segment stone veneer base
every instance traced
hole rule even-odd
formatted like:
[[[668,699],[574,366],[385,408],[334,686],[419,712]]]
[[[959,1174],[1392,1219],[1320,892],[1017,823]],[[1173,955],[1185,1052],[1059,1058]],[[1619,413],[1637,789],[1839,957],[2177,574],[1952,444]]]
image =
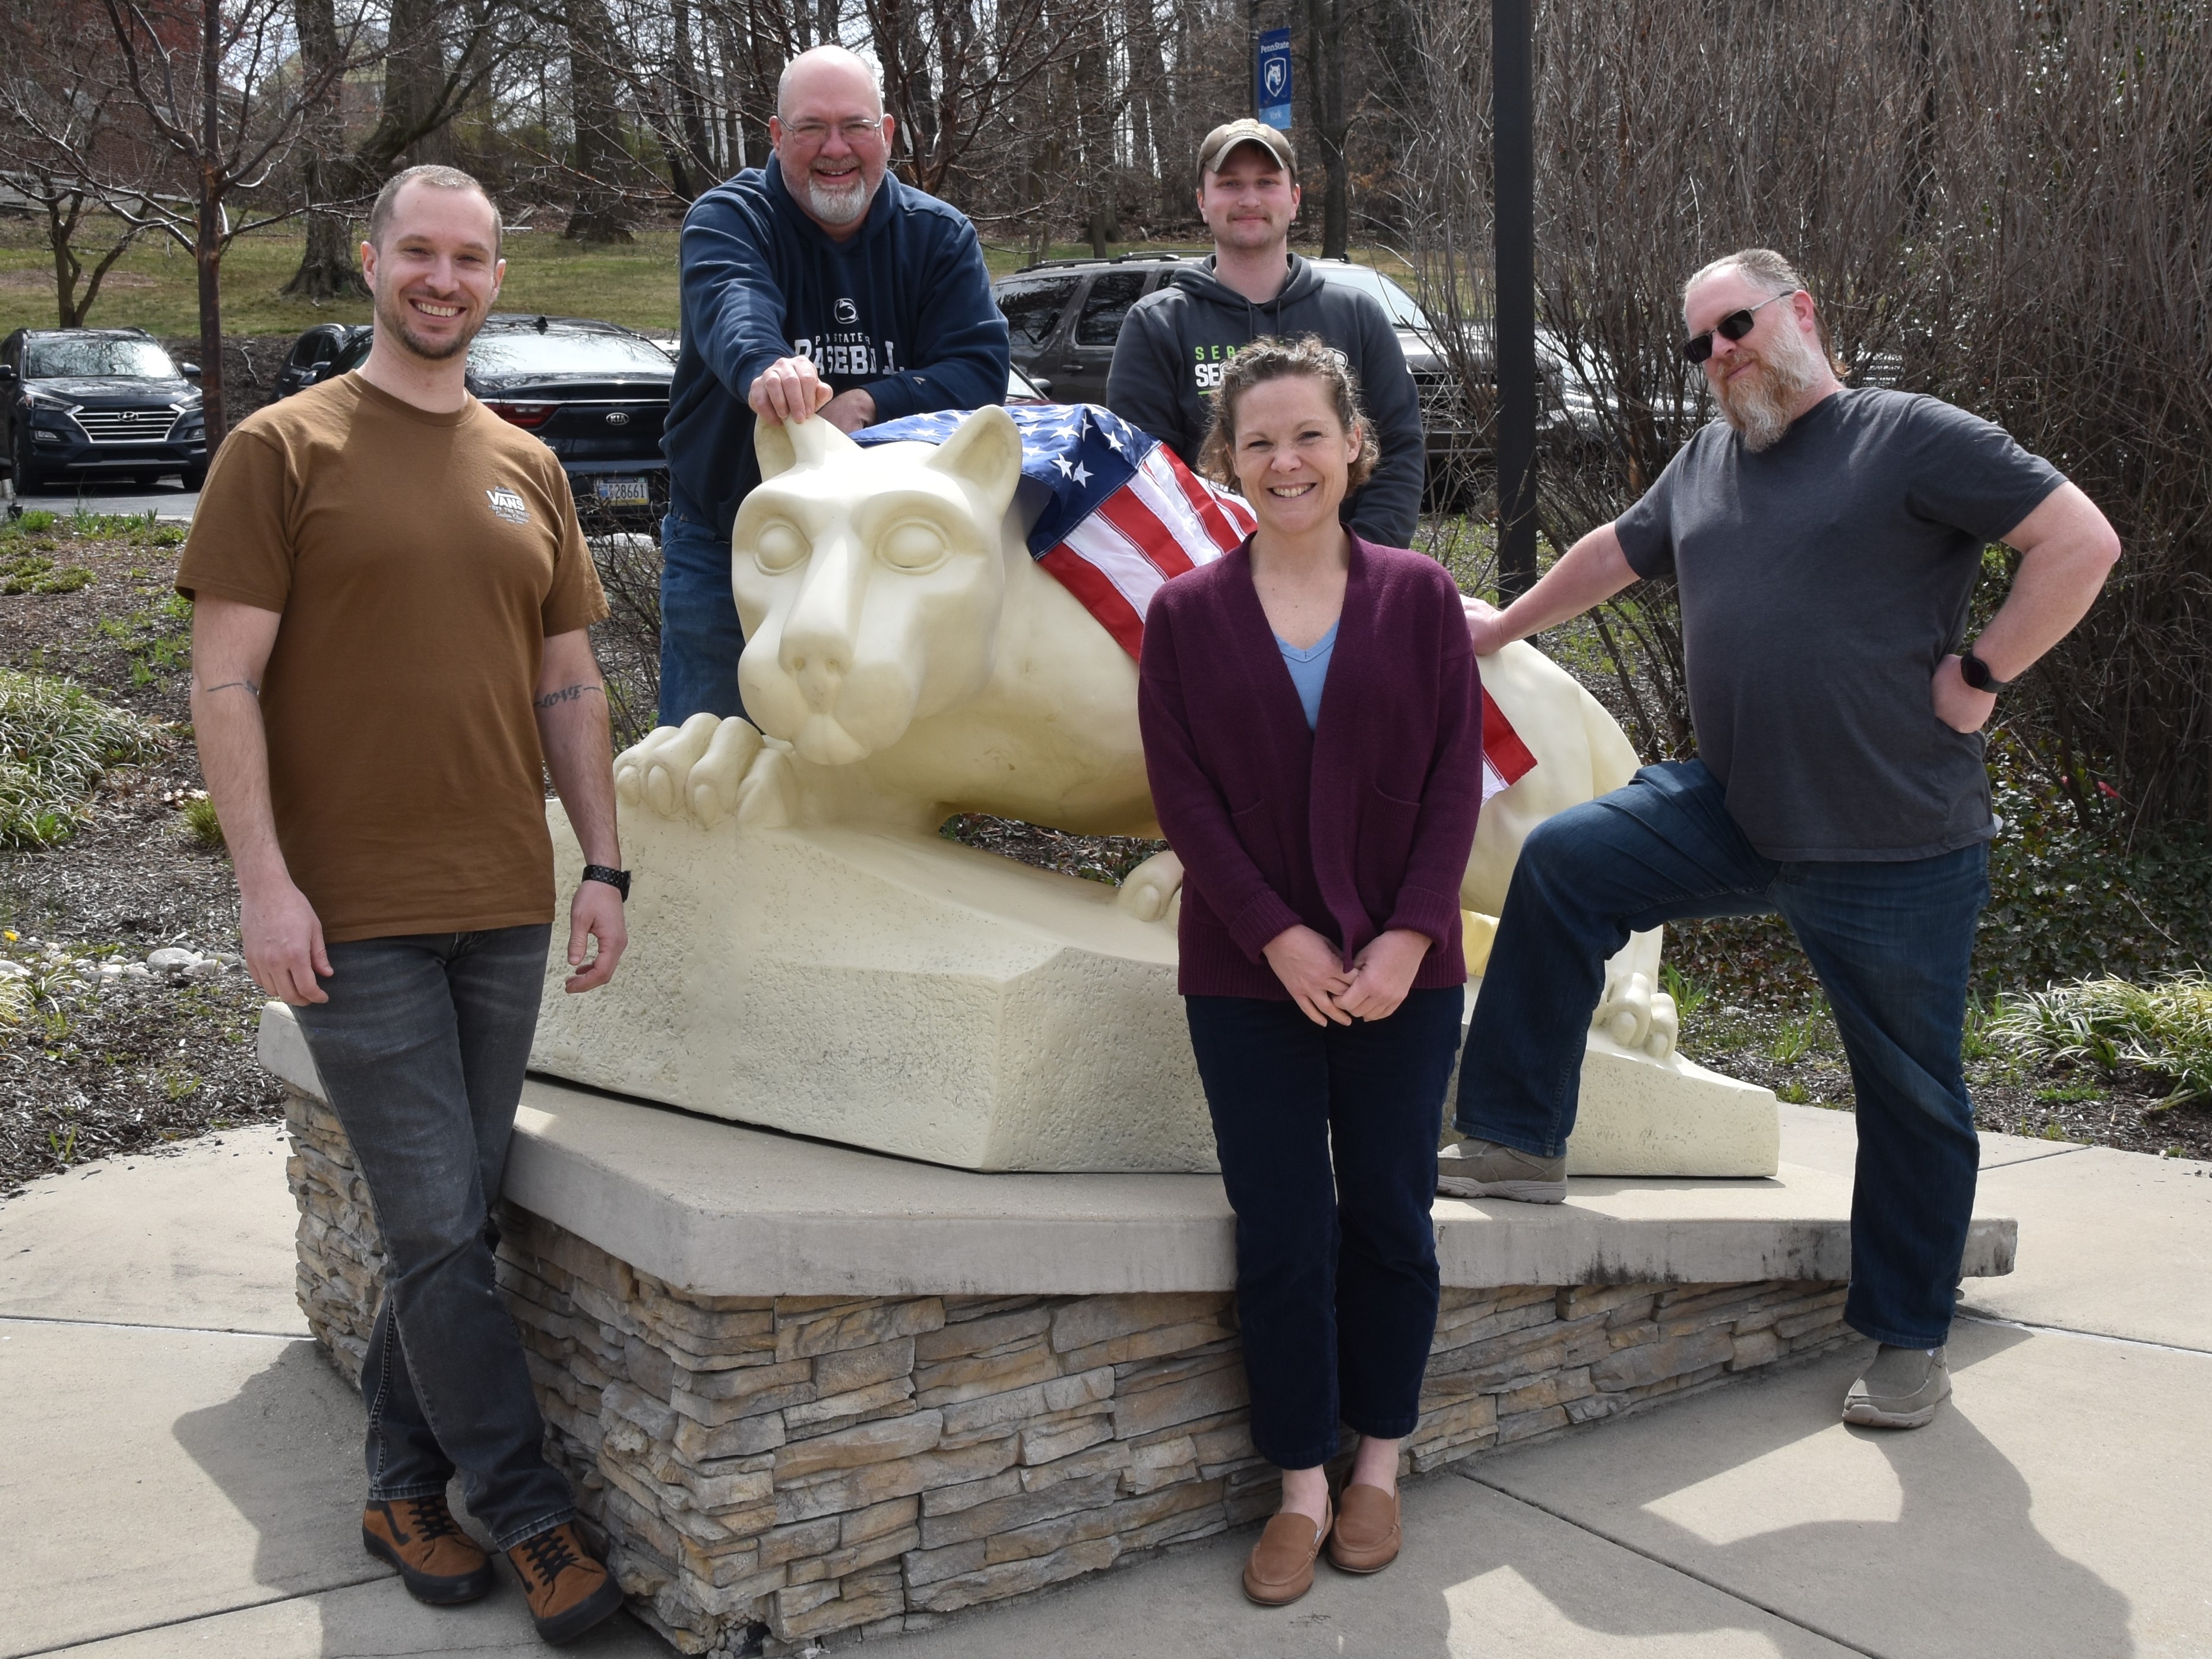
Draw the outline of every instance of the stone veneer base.
[[[501,1282],[523,1333],[556,1458],[574,1479],[581,1508],[605,1531],[633,1610],[685,1654],[732,1652],[757,1640],[769,1655],[923,1626],[957,1609],[1022,1594],[1266,1516],[1276,1504],[1276,1473],[1253,1452],[1232,1300],[1222,1290],[1092,1295],[709,1296],[680,1290],[512,1203],[501,1211]],[[1611,1415],[1843,1340],[1843,1285],[1829,1280],[1534,1284],[1445,1289],[1416,1431],[1406,1441],[1402,1468],[1413,1474]],[[300,1205],[299,1296],[315,1337],[356,1381],[379,1294],[382,1259],[373,1211],[342,1129],[323,1101],[290,1089],[291,1185]]]

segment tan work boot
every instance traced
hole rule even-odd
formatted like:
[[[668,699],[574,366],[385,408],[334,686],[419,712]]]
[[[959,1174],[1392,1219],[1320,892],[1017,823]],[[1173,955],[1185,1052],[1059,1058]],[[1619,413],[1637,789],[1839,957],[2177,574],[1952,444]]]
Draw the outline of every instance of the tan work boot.
[[[1324,1518],[1317,1526],[1310,1517],[1291,1510],[1280,1511],[1269,1521],[1248,1559],[1243,1576],[1243,1586],[1248,1599],[1261,1606],[1285,1606],[1303,1596],[1312,1587],[1316,1560],[1334,1523],[1334,1510],[1325,1505]]]
[[[522,1583],[538,1636],[556,1645],[574,1639],[614,1614],[623,1605],[623,1593],[617,1579],[590,1550],[573,1521],[541,1532],[507,1550],[507,1554]]]
[[[1565,1156],[1546,1158],[1483,1139],[1469,1138],[1442,1149],[1437,1157],[1437,1191],[1443,1195],[1465,1199],[1494,1197],[1524,1202],[1556,1204],[1564,1201],[1567,1190]]]
[[[432,1605],[455,1605],[478,1600],[491,1589],[494,1578],[488,1554],[458,1527],[442,1492],[422,1497],[368,1503],[362,1517],[362,1540],[368,1552],[397,1568],[409,1593],[416,1600]]]

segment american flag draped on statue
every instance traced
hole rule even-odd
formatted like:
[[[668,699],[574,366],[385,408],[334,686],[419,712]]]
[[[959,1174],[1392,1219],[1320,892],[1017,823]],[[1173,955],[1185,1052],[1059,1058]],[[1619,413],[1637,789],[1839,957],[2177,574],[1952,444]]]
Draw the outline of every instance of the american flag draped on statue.
[[[1133,658],[1141,653],[1144,616],[1152,595],[1164,582],[1237,547],[1255,526],[1251,509],[1241,497],[1199,479],[1168,446],[1100,406],[1048,405],[1009,406],[1024,446],[1020,503],[1031,521],[1027,546],[1034,559],[1066,587]],[[1516,781],[1535,765],[1534,757],[1492,699],[1484,698],[1485,799]],[[913,416],[864,429],[853,440],[865,447],[897,442],[943,442],[970,411]]]

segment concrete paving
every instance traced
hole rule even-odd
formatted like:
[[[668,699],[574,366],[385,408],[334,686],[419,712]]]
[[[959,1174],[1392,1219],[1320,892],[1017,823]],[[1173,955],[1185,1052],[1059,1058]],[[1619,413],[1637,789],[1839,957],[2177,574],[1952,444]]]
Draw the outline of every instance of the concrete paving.
[[[295,1301],[294,1259],[271,1246],[290,1238],[298,1217],[283,1176],[289,1145],[281,1125],[227,1131],[168,1154],[106,1159],[33,1184],[17,1199],[0,1206],[0,1316],[91,1320],[305,1337],[308,1328]]]
[[[25,510],[41,509],[66,515],[76,512],[81,500],[85,512],[93,514],[139,515],[152,512],[158,517],[190,522],[196,510],[198,492],[185,491],[173,473],[149,489],[126,481],[86,481],[81,486],[74,480],[20,497]],[[5,486],[7,498],[15,498],[11,482]]]
[[[1953,1339],[1957,1402],[1928,1430],[1893,1436],[1843,1428],[1834,1413],[1861,1349],[1472,1465],[1408,1488],[1407,1554],[1386,1576],[1354,1580],[1325,1571],[1312,1596],[1279,1613],[1249,1607],[1235,1588],[1249,1534],[1214,1540],[1011,1607],[958,1616],[885,1649],[913,1659],[1126,1659],[1126,1655],[1656,1657],[2212,1655],[2212,1586],[2202,1571],[2202,1540],[2212,1534],[2212,1435],[2201,1410],[2212,1385],[2212,1330],[2200,1268],[2212,1238],[2212,1168],[1996,1136],[1985,1141],[1984,1204],[2021,1217],[2019,1273],[1968,1284],[1969,1301],[1993,1319],[1962,1320]],[[156,1659],[173,1655],[312,1656],[540,1652],[511,1582],[477,1607],[440,1612],[416,1606],[357,1543],[361,1404],[304,1339],[290,1294],[293,1224],[278,1131],[260,1127],[162,1158],[120,1159],[38,1182],[0,1212],[0,1659],[64,1652]],[[1847,1114],[1784,1108],[1784,1161],[1835,1177],[1849,1170],[1853,1122]],[[574,1650],[628,1658],[667,1651],[624,1619]]]

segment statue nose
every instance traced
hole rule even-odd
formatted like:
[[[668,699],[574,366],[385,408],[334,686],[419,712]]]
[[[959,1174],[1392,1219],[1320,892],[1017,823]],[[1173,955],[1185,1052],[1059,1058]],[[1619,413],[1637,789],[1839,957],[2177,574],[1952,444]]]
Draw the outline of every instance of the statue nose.
[[[840,686],[850,669],[849,653],[837,647],[817,640],[793,650],[789,668],[809,706],[825,712],[835,701]]]

